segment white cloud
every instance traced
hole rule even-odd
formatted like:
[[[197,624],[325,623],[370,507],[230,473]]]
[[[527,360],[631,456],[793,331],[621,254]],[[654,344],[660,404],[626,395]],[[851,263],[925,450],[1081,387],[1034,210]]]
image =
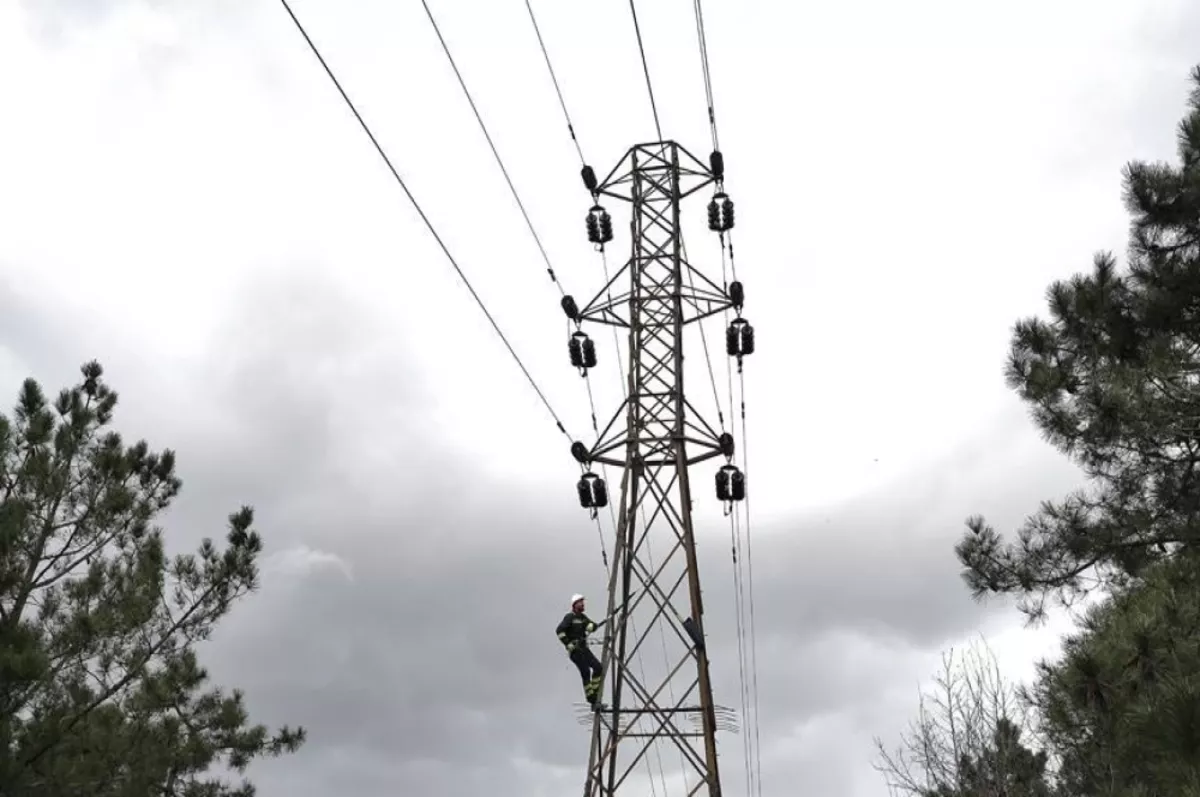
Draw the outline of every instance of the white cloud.
[[[277,573],[296,578],[302,579],[314,573],[332,570],[342,574],[349,583],[354,581],[351,565],[344,558],[332,553],[311,548],[306,545],[297,545],[266,557],[263,570],[273,575]]]

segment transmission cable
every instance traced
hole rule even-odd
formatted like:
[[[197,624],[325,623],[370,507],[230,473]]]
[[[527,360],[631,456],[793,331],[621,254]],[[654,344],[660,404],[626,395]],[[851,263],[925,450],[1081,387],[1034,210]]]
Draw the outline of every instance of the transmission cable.
[[[703,17],[702,0],[694,0],[694,13],[695,17],[707,106],[713,149],[719,151],[719,144],[710,69],[706,34]]]
[[[650,109],[654,115],[654,126],[660,140],[662,140],[662,128],[659,121],[658,105],[654,99],[654,86],[650,77],[650,73],[643,41],[641,27],[637,19],[637,9],[635,5],[635,0],[629,0],[629,6],[634,22],[634,27],[637,37],[637,48],[642,60],[642,70],[646,79],[646,87],[650,102]],[[710,126],[713,136],[713,150],[719,149],[716,143],[716,123],[712,97],[712,84],[709,79],[708,56],[707,44],[704,40],[703,19],[703,13],[697,0],[695,5],[697,17],[697,29],[701,44],[701,56],[704,75],[704,88],[708,102]],[[739,609],[737,622],[738,626],[739,646],[739,669],[743,671],[738,680],[742,682],[743,704],[743,712],[749,714],[749,705],[750,701],[745,699],[746,690],[748,690],[744,674],[744,648],[742,644],[742,610]],[[746,743],[744,751],[745,756],[746,776],[751,787],[756,782],[758,778],[751,779],[751,768],[756,768],[752,762],[749,746],[749,738],[745,738]],[[715,375],[712,370],[712,360],[709,359],[709,379],[712,380],[714,397],[720,419],[721,411],[720,401],[716,387]],[[734,578],[740,584],[741,580],[739,574],[740,564],[736,556],[734,560]],[[737,271],[732,264],[733,252],[732,235],[730,241],[730,260],[734,280],[737,280]],[[751,647],[754,647],[754,624],[751,610]],[[725,242],[723,237],[721,242],[722,264],[722,270],[724,270],[724,264]],[[733,413],[732,381],[730,387],[730,413]],[[704,343],[707,358],[708,354],[707,339]],[[755,712],[755,724],[757,732],[757,713]],[[757,675],[751,678],[757,685]],[[761,793],[762,786],[760,782],[757,786]],[[755,659],[754,655],[751,651],[751,662]],[[757,694],[753,701],[757,706]],[[749,549],[746,553],[746,557],[750,557]],[[751,670],[756,666],[751,663]],[[756,731],[755,738],[759,736]],[[703,333],[703,325],[700,329]],[[740,540],[740,532],[737,536]]]
[[[587,166],[586,161],[572,121],[566,105],[565,100],[533,10],[530,0],[525,0],[525,4],[547,67],[566,122],[569,134],[579,156],[581,165]]]
[[[757,672],[753,574],[753,563],[751,535],[750,492],[748,488],[744,502],[745,510],[746,550],[750,619],[751,676],[753,680],[752,692],[754,705],[755,765],[758,793],[761,797],[761,752],[759,730],[759,714]],[[744,373],[739,373],[740,393],[741,402],[740,411],[742,426],[742,460],[747,484],[749,481],[748,438],[746,420],[746,405]]]
[[[757,681],[757,650],[754,605],[752,544],[751,543],[750,490],[748,486],[745,502],[746,562],[748,582],[747,587],[749,601],[751,674],[753,685],[751,689],[754,712],[755,755],[758,784],[758,792],[761,796],[761,755],[759,747],[759,727],[758,716],[759,708]],[[749,471],[746,420],[744,371],[739,367],[740,416],[742,425],[742,458],[747,484],[749,481]],[[731,229],[725,233],[727,240],[729,269],[733,280],[737,280],[736,263]],[[724,272],[726,241],[722,240],[722,267]],[[730,397],[732,414],[732,366],[728,372],[730,383]]]
[[[746,672],[748,665],[746,649],[746,604],[742,552],[741,516],[736,510],[728,512],[731,547],[731,556],[735,605],[735,621],[738,655],[739,700],[746,727],[741,739],[747,797],[754,797],[754,778],[752,744],[750,725],[753,721],[751,713],[752,702]],[[725,366],[730,417],[730,431],[736,438],[738,416],[735,411],[733,372],[732,360],[727,357]],[[721,244],[721,270],[723,287],[727,292],[729,283],[729,271],[723,238]],[[723,324],[728,327],[729,307],[722,311]]]
[[[747,750],[747,767],[755,770],[752,784],[757,786],[757,793],[761,796],[761,761],[758,688],[757,677],[757,652],[754,604],[753,571],[753,560],[751,542],[751,521],[748,490],[745,502],[746,566],[746,579],[740,576],[741,561],[735,561],[735,579],[739,584],[734,588],[740,592],[743,582],[748,593],[750,665],[751,681],[749,692],[753,706],[754,758],[752,763]],[[697,36],[713,151],[720,149],[710,62],[701,0],[693,0]],[[747,483],[749,478],[746,423],[744,374],[739,367],[740,411],[742,438],[742,459]],[[737,279],[732,230],[722,233],[721,245],[723,277],[725,269],[727,244],[729,266],[733,280]],[[741,528],[736,519],[732,519],[731,526],[740,548]],[[730,410],[733,414],[732,368],[728,369]],[[744,611],[746,597],[742,597],[739,612],[739,627],[741,623],[740,612]]]
[[[744,743],[748,795],[756,792],[761,796],[761,764],[756,635],[754,604],[752,547],[750,541],[751,525],[748,493],[745,510],[746,555],[745,560],[746,575],[742,574],[743,563],[740,554],[742,531],[741,517],[736,507],[730,518],[733,549],[736,611],[737,615],[740,679],[742,683],[744,712],[753,725],[753,745],[750,736],[751,729],[747,728]],[[720,149],[706,31],[701,0],[693,1],[701,66],[713,151]],[[728,263],[733,280],[737,280],[731,229],[722,233],[720,240],[723,281],[728,288],[726,272],[726,247],[728,247]],[[740,415],[742,430],[742,458],[747,483],[749,479],[745,412],[744,375],[739,366],[739,383],[741,395]],[[750,682],[746,683],[743,614],[749,605],[749,660]],[[732,426],[736,426],[733,403],[732,366],[726,365]],[[723,315],[728,323],[727,310]]]
[[[550,414],[560,432],[571,439],[561,420],[484,303],[436,230],[373,133],[291,8],[287,0],[279,0],[287,13],[343,99],[396,181],[404,192],[437,242],[465,286]]]
[[[662,130],[649,71],[648,64],[635,4],[635,0],[630,0],[630,8],[636,35],[639,50],[657,134],[660,142],[663,138]]]
[[[565,98],[547,48],[530,1],[526,0],[526,9],[529,13],[529,22],[533,24],[534,33],[538,38],[538,43],[557,96],[559,107],[563,109],[563,117],[572,142],[583,166],[587,166],[587,160],[583,156],[583,149],[577,136]],[[599,514],[595,514],[596,532],[600,539],[600,557],[607,577],[611,573],[605,541],[604,530]],[[592,429],[596,436],[600,434],[590,373],[583,373],[583,379],[587,386],[589,408],[592,413]],[[659,782],[662,788],[662,795],[667,796],[666,766],[662,766],[662,750],[657,739],[649,745],[654,748],[654,756],[659,766]],[[624,368],[620,354],[620,345],[617,339],[617,327],[612,326],[613,346],[617,354],[618,381],[622,387],[622,400],[625,400],[625,384],[622,375]],[[614,553],[619,542],[617,535],[619,527],[616,508],[611,501],[608,505],[608,515],[612,524]],[[608,301],[612,302],[612,288],[608,268],[608,259],[602,247],[600,251],[604,272]],[[646,771],[649,776],[650,797],[659,797],[654,782],[654,768],[650,763],[650,757],[646,755]],[[641,650],[634,653],[634,663],[642,682],[646,682],[646,666],[643,662]],[[659,636],[662,643],[662,654],[666,660],[666,635],[659,624]],[[628,619],[630,633],[637,637],[637,625],[631,614]],[[608,466],[602,461],[599,466],[608,484],[612,484],[608,476]],[[640,507],[642,518],[642,527],[646,526],[646,508]],[[667,687],[674,702],[674,689],[669,681]],[[683,754],[680,750],[680,767],[684,767]],[[649,551],[649,539],[646,543],[648,556],[653,557],[653,553]],[[630,550],[624,556],[633,556]]]
[[[533,237],[546,265],[548,275],[561,294],[565,296],[565,291],[557,278],[549,257],[523,203],[471,94],[426,0],[422,0],[422,4],[447,58],[454,72],[487,142]]]

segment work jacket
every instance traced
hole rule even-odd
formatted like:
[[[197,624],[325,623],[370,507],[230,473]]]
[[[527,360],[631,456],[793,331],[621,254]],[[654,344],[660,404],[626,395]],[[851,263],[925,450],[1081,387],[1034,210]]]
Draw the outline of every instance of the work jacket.
[[[587,634],[595,630],[596,624],[583,613],[576,613],[572,611],[568,613],[558,625],[556,631],[558,638],[570,651],[586,643]]]

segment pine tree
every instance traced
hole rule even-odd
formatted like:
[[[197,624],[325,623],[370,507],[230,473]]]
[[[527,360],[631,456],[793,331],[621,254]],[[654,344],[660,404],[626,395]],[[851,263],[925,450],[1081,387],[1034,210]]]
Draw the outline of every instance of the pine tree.
[[[1200,564],[1191,552],[1147,569],[1144,580],[1089,610],[1078,633],[1065,640],[1062,660],[1042,664],[1026,698],[1040,710],[1041,729],[1059,759],[1059,778],[1067,797],[1151,797],[1155,795],[1200,795]]]
[[[1044,751],[1033,751],[1025,745],[1020,728],[1010,719],[1002,717],[997,720],[990,742],[974,755],[964,754],[960,766],[960,781],[956,788],[946,793],[946,797],[1049,797],[1056,793],[1048,781],[1047,768],[1048,758]]]
[[[1084,469],[1089,486],[1059,501],[1047,501],[1020,529],[1016,540],[1006,543],[980,516],[968,519],[968,531],[956,548],[967,582],[977,597],[990,592],[1019,595],[1022,610],[1034,618],[1042,613],[1050,596],[1069,603],[1098,584],[1118,586],[1138,577],[1146,567],[1200,543],[1200,252],[1200,68],[1195,69],[1188,113],[1178,128],[1179,165],[1134,162],[1125,169],[1125,201],[1132,218],[1127,274],[1119,274],[1112,254],[1097,254],[1091,274],[1052,284],[1048,294],[1050,319],[1029,318],[1016,323],[1006,374],[1009,383],[1032,408],[1033,418],[1049,440]]]
[[[304,742],[305,730],[285,727],[275,733],[249,723],[241,693],[211,687],[194,651],[237,600],[256,587],[261,538],[252,528],[253,512],[247,506],[232,514],[223,550],[206,538],[196,553],[168,558],[161,529],[152,524],[182,488],[172,451],[153,452],[144,441],[128,445],[110,427],[118,395],[104,382],[101,365],[93,361],[82,367],[82,380],[50,402],[37,382],[25,380],[12,419],[0,415],[0,794],[34,797],[83,793],[95,797],[248,797],[255,792],[249,782],[233,785],[207,773],[221,765],[242,773],[253,758],[295,751]]]

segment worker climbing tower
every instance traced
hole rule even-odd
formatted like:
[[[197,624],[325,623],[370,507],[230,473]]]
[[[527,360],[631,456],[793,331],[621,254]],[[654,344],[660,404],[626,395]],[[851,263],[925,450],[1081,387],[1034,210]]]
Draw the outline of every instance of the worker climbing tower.
[[[584,322],[614,326],[628,331],[628,367],[624,401],[590,446],[577,440],[570,449],[584,472],[578,485],[580,504],[594,512],[609,505],[609,488],[596,466],[622,469],[610,580],[602,655],[605,670],[602,703],[588,718],[593,729],[584,797],[615,796],[658,740],[678,749],[687,794],[721,795],[715,732],[729,720],[714,703],[705,640],[702,598],[692,518],[693,494],[690,467],[704,461],[723,459],[706,481],[721,503],[744,501],[746,488],[743,472],[734,464],[734,437],[703,418],[688,399],[684,388],[685,331],[688,326],[731,309],[736,316],[725,332],[726,353],[739,363],[754,350],[753,327],[740,315],[745,294],[739,281],[717,285],[688,262],[681,228],[684,200],[711,186],[707,227],[723,238],[734,222],[733,204],[724,191],[724,163],[720,151],[713,151],[706,165],[673,140],[633,146],[603,181],[586,165],[581,175],[593,201],[586,222],[589,240],[601,250],[613,240],[613,218],[601,203],[605,197],[631,204],[632,255],[590,302],[582,307],[568,294],[561,303],[574,328],[568,341],[571,364],[585,373],[597,364],[596,346],[583,329]],[[633,665],[640,650],[659,647],[664,653],[661,672]]]

